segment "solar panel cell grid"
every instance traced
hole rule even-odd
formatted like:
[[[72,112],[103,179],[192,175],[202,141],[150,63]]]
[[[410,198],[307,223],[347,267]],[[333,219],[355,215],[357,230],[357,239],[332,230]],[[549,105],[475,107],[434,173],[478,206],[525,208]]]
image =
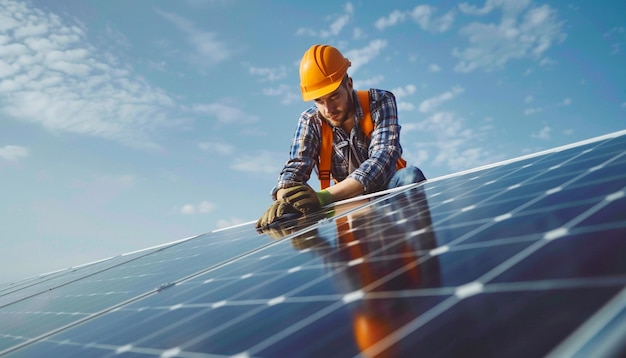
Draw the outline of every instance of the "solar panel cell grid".
[[[81,275],[55,277],[66,284],[44,284],[49,293],[32,285],[22,287],[33,296],[13,303],[6,297],[24,297],[19,288],[5,297],[5,306],[0,306],[0,356],[543,356],[565,352],[568,356],[599,352],[626,355],[626,132],[338,205],[312,220],[298,220],[260,234],[248,223],[140,254],[122,262],[121,258]]]

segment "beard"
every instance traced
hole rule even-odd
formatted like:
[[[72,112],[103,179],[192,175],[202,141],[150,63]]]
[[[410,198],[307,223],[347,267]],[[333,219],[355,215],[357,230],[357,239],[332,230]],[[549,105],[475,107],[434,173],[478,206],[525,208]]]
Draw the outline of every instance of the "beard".
[[[350,116],[354,109],[354,101],[352,97],[352,93],[349,91],[346,105],[343,109],[337,110],[333,112],[328,114],[328,116],[324,116],[334,127],[341,126],[347,121],[352,119]]]
[[[325,118],[334,126],[340,126],[348,120],[348,115],[350,114],[346,112],[348,111],[344,111],[340,112],[337,112],[329,114],[329,116]]]

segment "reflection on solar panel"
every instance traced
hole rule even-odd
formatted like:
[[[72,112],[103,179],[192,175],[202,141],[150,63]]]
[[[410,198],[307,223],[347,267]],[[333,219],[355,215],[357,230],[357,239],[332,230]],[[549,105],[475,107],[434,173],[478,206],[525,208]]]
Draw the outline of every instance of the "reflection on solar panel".
[[[345,202],[301,222],[295,222],[258,234],[251,223],[202,235],[188,240],[111,259],[0,288],[0,354],[18,357],[151,356],[173,357],[232,356],[246,357],[321,356],[506,356],[626,356],[626,131],[595,139],[365,198]]]

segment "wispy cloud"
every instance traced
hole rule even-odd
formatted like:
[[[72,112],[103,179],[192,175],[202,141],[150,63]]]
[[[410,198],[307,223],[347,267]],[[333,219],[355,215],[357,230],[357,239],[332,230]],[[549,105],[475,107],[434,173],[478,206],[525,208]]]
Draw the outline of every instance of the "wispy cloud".
[[[484,5],[481,9],[476,6],[465,3],[462,3],[458,6],[461,12],[468,14],[484,16],[497,9],[497,8],[501,8],[503,13],[507,16],[514,16],[525,9],[531,4],[531,0],[486,0]]]
[[[405,21],[407,17],[407,11],[393,10],[388,16],[380,18],[375,22],[375,27],[380,30],[384,30],[385,28],[395,26]]]
[[[534,7],[529,0],[515,1],[487,0],[481,9],[463,2],[459,7],[460,11],[469,15],[483,16],[491,13],[497,9],[501,10],[502,16],[499,23],[489,23],[473,22],[465,26],[460,30],[460,34],[468,38],[469,46],[464,49],[454,49],[453,54],[460,59],[454,69],[459,72],[470,72],[477,69],[483,69],[489,71],[499,69],[511,60],[528,58],[540,62],[545,60],[545,53],[553,44],[563,41],[566,35],[562,30],[562,22],[557,17],[556,11],[547,5]]]
[[[365,47],[358,49],[352,49],[344,52],[344,56],[351,60],[351,66],[349,70],[350,73],[354,73],[362,66],[368,63],[378,56],[381,52],[381,51],[387,47],[387,41],[378,39],[369,42]]]
[[[189,52],[188,59],[193,63],[200,66],[211,65],[219,63],[228,59],[233,55],[233,51],[227,46],[226,42],[220,40],[215,32],[210,32],[201,30],[191,21],[174,13],[164,11],[159,9],[154,9],[156,13],[171,23],[179,30],[185,34],[187,43],[190,45],[193,51]]]
[[[259,117],[256,115],[247,113],[240,108],[235,106],[229,99],[224,99],[220,101],[208,104],[198,104],[194,105],[189,109],[194,113],[214,117],[221,123],[225,124],[240,123],[250,123],[258,121]]]
[[[216,206],[215,204],[207,201],[201,201],[200,203],[194,204],[185,204],[178,208],[177,209],[178,212],[184,215],[205,214],[209,213],[215,210]]]
[[[353,79],[354,83],[353,81],[354,88],[359,89],[366,89],[374,87],[381,83],[384,79],[384,75],[375,75],[375,76],[368,78],[363,79],[361,78],[357,79]]]
[[[198,144],[198,148],[204,151],[217,154],[224,155],[229,155],[235,152],[235,147],[229,144],[221,142],[202,142]]]
[[[419,5],[412,10],[410,14],[411,17],[422,29],[433,32],[444,32],[449,29],[454,21],[455,12],[453,9],[440,17],[435,17],[436,8],[426,5]]]
[[[419,5],[410,10],[406,11],[394,10],[388,16],[380,18],[375,22],[375,27],[380,30],[384,30],[385,28],[395,26],[407,20],[412,20],[421,28],[426,31],[433,32],[444,32],[450,29],[454,21],[455,15],[455,10],[451,10],[441,16],[434,16],[437,11],[435,7],[427,5]]]
[[[265,174],[277,174],[283,166],[285,159],[284,153],[279,153],[262,150],[254,154],[244,153],[233,159],[232,169],[245,172]]]
[[[428,161],[429,165],[444,167],[451,172],[467,169],[494,162],[502,159],[502,155],[498,153],[493,153],[480,144],[489,137],[489,132],[493,129],[492,118],[485,118],[481,125],[468,125],[467,120],[453,111],[441,108],[447,102],[464,92],[463,87],[455,86],[450,90],[425,100],[419,106],[420,112],[427,113],[427,118],[414,122],[405,120],[401,123],[404,142],[412,136],[416,136],[412,147],[406,147],[407,159],[417,164]]]
[[[611,48],[613,54],[618,54],[622,52],[623,48],[626,44],[626,27],[622,26],[617,26],[619,27],[614,27],[603,35],[608,41],[611,41]]]
[[[394,94],[396,98],[401,98],[414,94],[416,91],[416,86],[411,84],[402,87],[394,88],[392,91]]]
[[[22,146],[12,145],[6,145],[0,148],[0,158],[9,161],[17,161],[22,158],[29,157],[29,152],[28,148]]]
[[[434,166],[443,166],[452,172],[484,165],[501,159],[501,155],[492,153],[479,144],[485,137],[488,126],[481,129],[468,128],[463,118],[450,111],[440,111],[434,113],[424,120],[409,124],[403,124],[403,132],[405,136],[410,131],[418,131],[421,137],[430,139],[418,141],[415,147],[415,154],[409,158],[416,163],[426,160]]]
[[[295,90],[292,86],[289,86],[285,84],[282,84],[276,87],[266,88],[262,89],[263,94],[267,96],[276,97],[281,97],[280,103],[284,105],[288,105],[297,101],[301,101],[300,91],[299,89]]]
[[[175,103],[165,92],[132,75],[131,69],[119,63],[113,55],[99,51],[87,41],[86,29],[78,24],[68,23],[60,16],[30,7],[30,3],[7,0],[0,3],[0,100],[2,104],[0,112],[7,118],[37,123],[50,130],[88,135],[111,139],[133,145],[154,146],[149,135],[157,129],[178,124],[171,116]]]
[[[245,222],[247,222],[246,221],[240,218],[234,217],[233,218],[227,219],[221,219],[217,221],[216,227],[219,229],[226,228],[241,224]]]
[[[543,108],[539,107],[531,107],[533,108],[528,108],[523,111],[523,114],[527,116],[532,115],[534,114],[543,112]]]
[[[316,30],[306,27],[300,28],[296,31],[296,35],[308,36],[315,37],[328,38],[332,36],[337,36],[350,21],[354,15],[354,7],[349,1],[344,7],[344,12],[340,14],[328,16],[325,20],[330,23],[328,29],[320,30]]]
[[[392,89],[392,94],[393,92],[395,96],[397,101],[397,106],[399,111],[410,111],[415,109],[415,105],[411,102],[404,100],[404,98],[408,97],[416,92],[416,86],[411,84],[405,86]]]
[[[531,135],[534,138],[545,140],[549,140],[550,138],[550,134],[552,130],[549,126],[544,126],[540,131]]]
[[[441,71],[441,67],[439,65],[435,64],[430,64],[428,68],[429,72],[439,72]]]
[[[449,91],[447,91],[435,97],[430,98],[422,102],[419,107],[419,110],[424,113],[431,112],[433,111],[443,103],[450,100],[454,98],[459,94],[464,92],[463,88],[459,86],[455,86]]]
[[[248,68],[248,72],[252,75],[259,77],[265,81],[274,81],[285,78],[287,75],[287,69],[284,65],[276,68],[262,68],[251,66]]]

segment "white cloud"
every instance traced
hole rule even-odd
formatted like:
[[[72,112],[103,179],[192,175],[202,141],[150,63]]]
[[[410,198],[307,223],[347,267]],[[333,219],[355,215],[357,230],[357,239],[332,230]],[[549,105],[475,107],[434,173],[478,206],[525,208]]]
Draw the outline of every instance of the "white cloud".
[[[429,72],[439,72],[441,71],[441,67],[439,65],[435,64],[430,64],[428,68]]]
[[[557,19],[556,11],[547,5],[532,7],[530,1],[487,0],[484,7],[479,9],[472,5],[462,4],[458,7],[463,13],[475,15],[486,15],[497,9],[501,9],[502,15],[499,24],[489,23],[473,22],[463,27],[460,31],[461,35],[466,36],[469,42],[469,47],[461,50],[455,48],[453,54],[460,59],[454,69],[459,72],[469,72],[481,68],[488,71],[502,68],[507,62],[517,59],[530,59],[549,64],[544,57],[546,51],[555,43],[561,42],[565,38],[565,34],[562,30],[562,22]]]
[[[411,84],[403,87],[399,87],[392,90],[392,91],[397,99],[405,97],[414,94],[416,91],[416,86]]]
[[[195,213],[195,206],[191,204],[185,204],[187,205],[183,205],[180,209],[180,212],[181,214],[190,215]]]
[[[284,105],[288,105],[295,102],[301,100],[300,89],[294,90],[293,87],[283,84],[282,84],[277,87],[271,88],[266,88],[262,89],[263,94],[267,96],[278,97],[282,97],[280,103]]]
[[[201,201],[200,203],[194,204],[183,204],[178,211],[182,214],[187,215],[202,214],[206,214],[212,212],[216,208],[216,204],[206,201]]]
[[[416,91],[416,86],[411,84],[403,87],[396,88],[391,91],[395,96],[397,101],[397,105],[398,111],[411,111],[415,109],[415,105],[411,102],[403,101],[402,99],[415,93]]]
[[[491,163],[500,159],[501,155],[493,154],[479,145],[486,135],[484,131],[478,131],[466,127],[464,119],[451,112],[443,111],[434,113],[427,118],[415,124],[403,124],[403,132],[406,136],[406,131],[419,131],[421,137],[430,139],[420,141],[416,146],[416,154],[411,157],[422,161],[428,159],[431,164],[437,166],[444,166],[453,171],[457,171]]]
[[[351,62],[351,66],[348,71],[352,74],[358,70],[362,66],[368,63],[379,55],[383,49],[385,49],[387,45],[387,41],[378,39],[370,42],[366,47],[358,49],[349,50],[344,53],[344,56],[348,58]]]
[[[540,107],[535,107],[533,108],[528,108],[524,110],[523,114],[527,116],[530,115],[532,115],[538,113],[543,112],[543,109]]]
[[[379,84],[384,80],[384,76],[382,75],[377,75],[375,76],[370,78],[364,79],[353,79],[353,85],[355,89],[366,89],[374,87]]]
[[[563,106],[568,106],[572,104],[572,100],[569,98],[565,98],[561,101],[560,105]]]
[[[622,52],[623,48],[626,43],[626,27],[622,26],[614,27],[603,35],[607,40],[607,41],[611,41],[612,54],[618,54]]]
[[[207,213],[213,211],[213,210],[215,207],[216,206],[212,203],[205,201],[203,201],[197,205],[197,211],[200,213]]]
[[[296,35],[313,37],[317,36],[317,32],[314,30],[310,28],[300,28],[296,31]]]
[[[231,227],[237,225],[247,222],[240,218],[232,217],[234,218],[226,219],[221,219],[217,221],[217,228],[220,229]]]
[[[29,156],[29,152],[28,148],[20,146],[14,145],[6,145],[0,148],[0,158],[9,161],[17,161],[22,158]]]
[[[518,13],[530,5],[531,1],[529,0],[486,0],[483,8],[477,8],[476,6],[465,3],[461,3],[459,6],[460,11],[467,14],[478,15],[486,15],[497,8],[501,8],[504,14],[508,14],[512,16]]]
[[[229,103],[231,101],[225,100],[209,104],[197,104],[191,107],[191,111],[195,113],[215,117],[220,122],[225,124],[238,123],[251,123],[259,120],[258,116],[249,114]]]
[[[530,95],[529,95],[525,98],[524,102],[528,104],[529,103],[535,102],[534,101],[534,96]]]
[[[329,31],[322,31],[322,37],[337,36],[341,31],[348,23],[354,14],[354,9],[352,4],[349,1],[344,8],[345,13],[338,17],[331,23]]]
[[[422,29],[433,32],[444,32],[449,29],[454,21],[455,12],[452,10],[440,17],[433,16],[436,10],[434,7],[426,5],[418,5],[409,13],[412,18]]]
[[[544,126],[538,133],[534,133],[531,135],[534,139],[535,138],[546,140],[550,139],[550,134],[552,130],[549,126]]]
[[[158,9],[153,10],[162,17],[174,25],[175,27],[186,35],[186,40],[194,50],[194,54],[188,59],[192,62],[197,65],[216,64],[227,60],[233,55],[233,51],[228,47],[224,41],[220,41],[216,33],[199,30],[194,23],[176,14]]]
[[[252,66],[248,68],[249,73],[256,76],[262,77],[263,80],[270,81],[275,81],[287,77],[287,69],[284,65],[277,68],[260,68]]]
[[[418,149],[413,152],[404,154],[403,155],[404,159],[411,163],[414,163],[419,167],[421,163],[424,163],[430,160],[430,153],[425,149]]]
[[[149,136],[157,129],[174,126],[178,123],[170,116],[175,106],[174,101],[163,91],[150,85],[140,78],[132,76],[129,68],[116,62],[116,58],[110,54],[102,52],[87,42],[86,29],[74,24],[69,24],[59,16],[33,7],[28,3],[8,0],[0,3],[0,82],[0,113],[7,118],[37,123],[50,130],[88,135],[111,139],[133,145],[154,146]]]
[[[411,10],[406,11],[394,10],[386,17],[379,18],[375,23],[375,27],[379,30],[383,30],[388,27],[395,26],[403,22],[408,19],[412,19],[416,23],[424,30],[432,32],[444,32],[451,28],[454,21],[455,11],[452,10],[439,17],[434,16],[436,12],[436,8],[428,5],[419,5]]]
[[[223,155],[227,155],[231,154],[235,152],[235,147],[229,144],[218,142],[202,142],[198,144],[198,148],[202,150]]]
[[[235,170],[254,173],[269,174],[273,174],[278,173],[283,166],[286,158],[284,153],[278,153],[266,151],[260,151],[253,155],[251,154],[242,154],[234,159],[231,168]]]
[[[449,91],[445,92],[439,96],[433,97],[423,101],[419,106],[419,110],[424,113],[431,112],[441,105],[441,104],[454,98],[460,93],[465,92],[463,88],[459,86],[455,86]]]
[[[375,23],[375,27],[380,30],[382,30],[388,27],[394,26],[405,21],[408,13],[397,10],[395,10],[387,16],[379,19]]]
[[[539,65],[543,67],[551,65],[556,65],[558,62],[549,58],[545,57],[547,58],[543,58],[539,61]]]
[[[317,31],[310,28],[300,28],[296,31],[296,35],[326,38],[339,35],[342,30],[350,21],[354,15],[354,6],[349,2],[345,5],[343,14],[329,16],[325,20],[330,22],[329,28],[327,30],[323,30]]]
[[[398,101],[397,106],[397,108],[399,112],[406,111],[411,111],[415,110],[415,106],[413,103],[404,101]]]

